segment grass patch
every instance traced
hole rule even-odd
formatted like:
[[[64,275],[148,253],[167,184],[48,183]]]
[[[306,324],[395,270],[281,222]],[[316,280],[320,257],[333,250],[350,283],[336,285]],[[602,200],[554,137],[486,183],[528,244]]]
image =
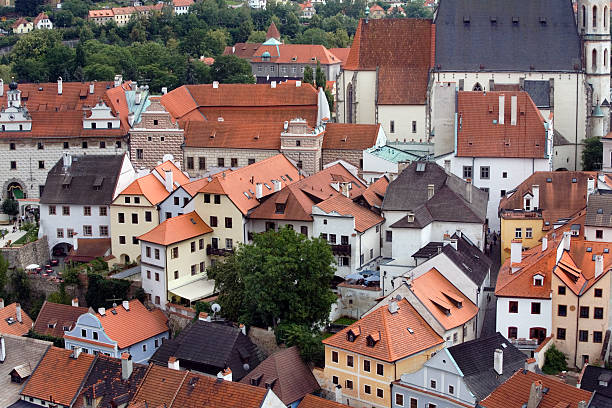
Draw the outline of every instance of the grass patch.
[[[38,238],[38,229],[39,228],[35,227],[28,230],[25,235],[21,237],[17,240],[12,243],[12,245],[23,245],[32,242],[36,241]]]
[[[347,326],[352,324],[358,320],[346,317],[341,317],[332,323],[340,325],[345,325]]]

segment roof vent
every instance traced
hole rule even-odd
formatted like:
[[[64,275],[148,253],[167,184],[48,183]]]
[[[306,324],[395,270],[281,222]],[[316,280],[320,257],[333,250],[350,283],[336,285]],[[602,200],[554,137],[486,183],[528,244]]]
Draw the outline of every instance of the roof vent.
[[[470,24],[470,16],[464,16],[463,19],[464,24]]]
[[[540,24],[543,26],[545,26],[547,23],[546,17],[542,16],[541,16],[539,20]]]
[[[512,20],[513,25],[518,25],[519,21],[519,17],[518,16],[514,16],[513,15]]]
[[[597,214],[603,214],[603,210],[602,208],[598,208],[597,210]]]
[[[407,330],[410,334],[414,334],[414,330],[412,328],[408,327]]]
[[[194,218],[190,218],[191,223],[195,225],[196,225],[196,220],[195,222]]]
[[[577,178],[572,178],[572,183],[577,183]]]
[[[490,16],[490,20],[491,24],[496,24],[497,22],[497,17],[495,16]]]

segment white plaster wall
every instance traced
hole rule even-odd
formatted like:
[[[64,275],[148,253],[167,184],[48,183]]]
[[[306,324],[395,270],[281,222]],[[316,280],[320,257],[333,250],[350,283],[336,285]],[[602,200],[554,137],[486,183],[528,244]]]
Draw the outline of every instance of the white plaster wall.
[[[426,105],[378,105],[378,122],[382,124],[389,141],[397,141],[401,142],[418,141],[426,142],[428,139],[428,134],[426,120]],[[391,134],[390,121],[394,121],[395,132]],[[412,121],[416,121],[416,132],[412,132]]]
[[[612,242],[612,228],[599,227],[589,226],[585,226],[585,236],[587,241],[608,242]],[[596,238],[596,230],[603,230],[603,238],[600,239]]]
[[[164,246],[152,243],[141,241],[141,280],[143,289],[151,298],[151,302],[155,303],[155,297],[160,296],[160,303],[158,306],[164,311],[166,307],[167,297],[166,255],[166,250]],[[147,246],[151,247],[151,257],[146,257],[146,248]],[[160,253],[160,260],[155,259],[155,249],[158,249]],[[156,282],[155,277],[156,271],[160,276],[160,280]],[[147,278],[147,271],[151,271],[151,279]]]
[[[74,239],[67,236],[67,229],[72,228],[76,234],[75,238],[110,238],[110,206],[91,206],[91,216],[84,216],[84,205],[67,205],[70,209],[70,215],[67,216],[63,215],[63,205],[59,204],[55,205],[56,211],[56,215],[49,215],[49,204],[41,204],[40,213],[40,219],[41,227],[38,236],[47,235],[50,250],[57,244],[64,242],[73,245]],[[92,236],[85,236],[83,230],[83,225],[88,225],[92,226]],[[100,226],[108,226],[108,235],[104,236],[100,235]],[[100,207],[106,207],[106,216],[100,216]],[[63,229],[63,238],[57,238],[57,229]]]
[[[506,337],[508,336],[508,327],[518,327],[518,338],[529,338],[529,330],[533,327],[541,327],[545,328],[548,336],[552,333],[552,300],[550,299],[509,298],[505,297],[497,297],[496,330]],[[540,314],[531,314],[531,302],[538,302],[541,304],[540,309]],[[518,313],[509,313],[509,301],[518,301]]]
[[[405,211],[383,211],[382,216],[385,220],[383,225],[382,242],[383,242],[382,249],[382,256],[388,258],[392,258],[392,242],[386,242],[386,231],[391,230],[390,226],[401,219],[402,217],[406,216],[407,212]]]
[[[159,213],[160,223],[167,219],[166,214],[168,211],[171,215],[171,217],[175,217],[181,214],[187,213],[192,211],[186,211],[186,207],[183,206],[190,203],[192,197],[182,188],[178,188],[159,205]],[[175,198],[178,198],[178,204],[175,204]],[[208,224],[207,220],[204,221]]]
[[[294,230],[298,232],[301,231],[301,227],[304,226],[308,228],[309,238],[318,237],[319,233],[314,234],[313,226],[313,222],[300,221],[284,220],[273,220],[251,219],[247,219],[247,232],[260,233],[266,231],[266,222],[274,222],[276,231],[286,225],[292,225]],[[209,222],[205,219],[204,219],[207,223]]]
[[[379,157],[370,153],[366,150],[364,150],[362,155],[363,159],[363,169],[362,171],[364,180],[368,183],[372,183],[376,179],[380,177],[384,174],[388,174],[397,175],[398,171],[398,164],[389,161]]]

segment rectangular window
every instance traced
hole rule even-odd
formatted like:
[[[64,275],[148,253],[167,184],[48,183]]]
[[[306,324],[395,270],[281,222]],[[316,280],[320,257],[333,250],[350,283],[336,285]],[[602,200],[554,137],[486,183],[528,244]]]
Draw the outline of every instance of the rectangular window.
[[[582,342],[588,342],[588,331],[586,330],[580,330],[579,333],[579,341]]]
[[[561,295],[565,295],[566,291],[566,287],[561,285],[559,286],[558,287],[558,294]]]
[[[525,238],[530,239],[533,237],[532,230],[532,228],[526,228],[525,233]]]
[[[200,262],[199,265],[199,269],[200,273],[203,273],[205,270],[205,262]]]
[[[339,359],[338,361],[338,352],[336,351],[332,351],[331,354],[332,362],[337,363],[338,363]]]
[[[195,265],[191,265],[190,269],[191,275],[192,276],[196,275],[197,271],[197,265],[193,264]]]
[[[88,147],[88,142],[84,141],[82,143],[82,147],[83,149],[87,149]],[[95,128],[95,123],[92,123],[92,128]]]
[[[63,206],[62,209],[62,214],[65,216],[69,216],[70,214],[70,207],[68,206]]]
[[[581,306],[580,309],[580,318],[589,318],[589,307],[587,306]]]
[[[594,331],[593,334],[593,343],[602,343],[603,334],[602,331]]]
[[[563,317],[567,316],[567,305],[558,305],[558,316],[562,316]]]
[[[395,395],[395,405],[402,407],[404,406],[404,398],[403,394],[397,393]]]
[[[480,178],[483,179],[489,179],[490,177],[490,167],[488,166],[481,166],[480,169]]]
[[[194,157],[187,157],[187,169],[189,170],[193,170],[194,168]]]
[[[91,207],[89,206],[84,206],[84,216],[91,216]]]
[[[98,332],[93,332],[92,335],[93,333],[93,338],[94,340],[98,340]]]
[[[364,393],[367,394],[371,394],[371,386],[366,384],[365,386],[364,384]]]
[[[518,301],[510,301],[509,304],[509,313],[518,313]]]
[[[144,158],[143,149],[136,149],[136,159],[141,160]]]
[[[105,141],[100,141],[99,144],[99,148],[101,149],[103,149],[107,146],[106,145]]]
[[[603,230],[596,230],[596,239],[603,239]]]
[[[594,310],[594,319],[603,319],[604,315],[604,309],[601,307],[595,307]]]
[[[437,388],[437,384],[436,380],[431,379],[430,382],[430,388],[435,389]]]
[[[124,213],[118,213],[118,223],[125,223],[125,217]]]
[[[307,237],[308,233],[308,227],[306,226],[301,226],[300,228],[300,232],[302,235],[306,235]]]
[[[38,168],[40,169],[44,169],[45,167],[44,161],[39,160],[38,163]]]
[[[392,242],[392,231],[386,231],[385,236],[386,243],[387,242]]]
[[[232,158],[230,159],[231,161],[231,167],[238,167],[238,159],[236,158]]]
[[[518,335],[518,331],[517,327],[509,327],[508,330],[508,338],[511,339],[516,339]]]
[[[353,367],[354,359],[353,361],[353,356],[349,355],[347,355],[346,358],[346,365],[349,367]]]
[[[72,238],[74,235],[74,230],[71,228],[67,228],[66,233],[66,234],[68,238]]]
[[[99,216],[107,216],[107,208],[106,206],[103,206],[99,207]]]
[[[230,217],[225,217],[225,228],[232,228],[232,218]]]
[[[87,333],[86,329],[81,329],[81,336],[85,338],[87,337]]]
[[[336,244],[336,235],[334,234],[329,234],[329,242],[332,244]]]
[[[418,408],[418,400],[414,398],[410,398],[410,408]]]
[[[134,245],[138,245],[139,243],[139,241],[137,237],[135,236],[132,237],[132,242]]]
[[[472,166],[463,166],[463,178],[466,179],[471,179],[473,174],[472,171]]]
[[[366,372],[370,372],[370,361],[368,360],[364,360],[363,363],[363,370]]]
[[[135,204],[139,204],[140,202],[140,197],[134,197],[134,202]]]
[[[145,214],[145,221],[147,222],[151,222],[152,220],[152,215],[151,211],[146,211]]]
[[[14,170],[15,169],[17,168],[17,164],[16,161],[10,161],[10,169]]]
[[[213,227],[217,227],[218,225],[217,217],[215,216],[210,216],[210,226]]]
[[[602,296],[602,290],[601,288],[598,288],[594,289],[594,297],[598,297],[601,298]]]
[[[336,376],[332,376],[332,380],[333,384],[338,385],[339,383],[339,378]]]
[[[105,237],[109,235],[109,231],[108,226],[104,225],[100,225],[99,228],[99,235],[103,237]]]
[[[254,164],[256,161],[255,159],[251,158],[250,157],[247,161],[247,164],[250,165]]]
[[[522,237],[522,228],[515,228],[515,238],[517,239],[521,239]]]
[[[14,143],[10,143],[9,148],[11,150],[16,150],[16,144]],[[64,144],[65,145],[67,145],[66,141]],[[66,146],[63,148],[67,148]]]
[[[454,394],[454,387],[453,385],[449,385],[448,388],[449,395],[450,394]]]
[[[145,271],[147,272],[147,279],[151,279],[151,271],[149,270]]]
[[[126,196],[124,199],[125,204],[126,203],[130,203],[131,202],[131,198],[130,196]]]
[[[412,133],[416,133],[417,131],[417,123],[416,121],[412,121]]]
[[[557,339],[560,340],[565,340],[566,338],[566,329],[564,328],[557,328]]]
[[[56,215],[56,206],[54,205],[52,205],[48,207],[49,216],[50,215]]]
[[[119,236],[119,244],[126,244],[126,237],[124,236]]]
[[[160,258],[160,250],[156,248],[155,250],[154,248],[154,258],[157,260],[161,259]]]
[[[64,238],[64,232],[63,228],[58,228],[57,231],[57,238]]]
[[[179,257],[179,248],[177,247],[175,247],[171,249],[171,259],[175,259]]]
[[[395,125],[394,120],[391,120],[390,123],[390,133],[395,133]]]
[[[204,239],[199,239],[198,244],[199,251],[200,250],[204,249]]]
[[[217,159],[218,163],[217,166],[220,167],[224,167],[224,158],[219,158]]]
[[[151,256],[151,248],[150,246],[146,246],[145,250],[146,256],[146,257],[150,258]]]
[[[384,374],[384,365],[379,363],[377,363],[377,375],[383,376]]]
[[[160,276],[158,272],[156,272],[155,275],[155,281],[159,281],[160,280]]]
[[[531,305],[531,314],[540,314],[541,310],[541,304],[538,302],[532,302]]]
[[[198,160],[198,167],[200,170],[204,170],[206,168],[206,164],[205,157],[199,157]]]
[[[233,240],[229,238],[226,238],[226,249],[230,250],[233,249]]]
[[[138,224],[138,214],[136,213],[132,213],[131,216],[131,220],[132,224]]]
[[[192,253],[196,251],[196,242],[194,241],[190,243],[190,249]]]
[[[215,195],[214,196],[214,204],[221,204],[221,196],[217,194]]]
[[[205,203],[209,203],[211,202],[210,199],[210,194],[204,194],[204,201]]]
[[[352,390],[353,388],[353,381],[349,380],[346,380],[345,384],[345,388]]]
[[[378,398],[384,398],[384,393],[383,389],[379,388],[377,388],[377,393],[376,393]]]

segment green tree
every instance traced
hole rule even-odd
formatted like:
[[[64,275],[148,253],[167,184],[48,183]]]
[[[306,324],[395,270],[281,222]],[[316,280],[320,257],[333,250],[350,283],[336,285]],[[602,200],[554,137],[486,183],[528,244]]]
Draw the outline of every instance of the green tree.
[[[20,269],[15,269],[10,275],[11,285],[17,298],[21,303],[25,303],[30,301],[30,282],[28,277],[24,270]]]
[[[337,300],[330,288],[335,269],[333,265],[334,258],[327,242],[319,238],[310,239],[286,227],[279,230],[255,235],[252,244],[240,246],[237,251],[223,262],[219,262],[209,270],[208,276],[215,280],[223,315],[232,320],[247,324],[255,324],[276,327],[278,323],[296,324],[311,327],[319,325],[327,321],[332,304]]]
[[[15,0],[15,12],[21,15],[32,16],[37,14],[39,8],[45,2],[42,0]]]
[[[255,79],[252,73],[251,66],[247,60],[231,55],[222,55],[217,57],[211,68],[211,75],[213,80],[223,83],[254,83]]]
[[[411,18],[432,18],[434,12],[428,7],[424,7],[424,0],[411,0],[405,3],[403,7],[406,13],[406,17]]]
[[[9,265],[7,260],[0,254],[0,291],[4,296],[6,293],[6,285],[8,281],[8,267]]]
[[[87,305],[96,309],[99,307],[110,307],[113,303],[118,301],[112,299],[127,299],[130,285],[130,281],[122,279],[105,279],[105,277],[96,273],[92,273],[88,275],[88,289],[85,296]]]
[[[314,85],[314,76],[312,67],[308,66],[304,67],[303,80],[306,84],[307,83]]]
[[[285,343],[288,347],[295,346],[299,348],[302,359],[307,362],[311,362],[320,367],[324,367],[324,346],[322,342],[323,338],[319,330],[314,330],[306,325],[290,324],[280,324],[276,331],[276,336],[279,343]]]
[[[7,198],[3,201],[2,205],[2,209],[4,213],[10,216],[18,215],[19,211],[19,205],[17,201],[13,199],[9,198]]]
[[[322,69],[319,61],[317,61],[317,64],[315,76],[316,88],[321,88],[325,90],[326,88],[326,79],[325,74]]]
[[[553,344],[545,353],[545,362],[541,370],[546,374],[554,375],[562,371],[567,370],[567,366],[566,357],[562,351],[558,350]]]
[[[248,43],[262,43],[266,41],[266,32],[264,31],[252,31],[247,40]]]
[[[601,141],[599,137],[591,137],[584,140],[584,148],[582,152],[582,158],[583,170],[588,171],[600,170],[602,162],[603,154],[603,147]]]

